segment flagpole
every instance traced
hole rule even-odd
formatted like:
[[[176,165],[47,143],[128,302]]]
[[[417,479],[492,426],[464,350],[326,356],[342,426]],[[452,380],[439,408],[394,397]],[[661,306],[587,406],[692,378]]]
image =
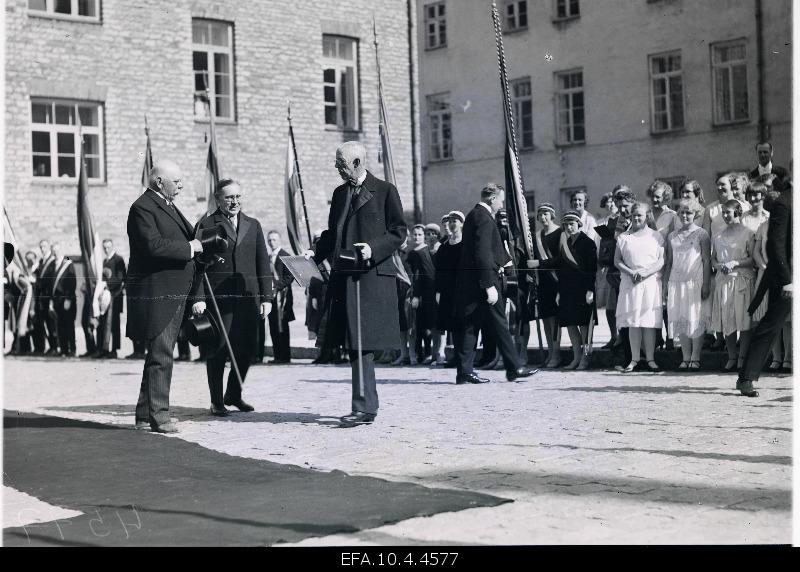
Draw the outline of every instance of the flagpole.
[[[309,242],[309,248],[313,248],[313,244],[312,235],[310,229],[310,225],[305,197],[301,176],[293,131],[293,125],[292,127],[290,101],[287,101],[287,118],[289,126],[289,131],[292,147],[295,165],[303,210]]]

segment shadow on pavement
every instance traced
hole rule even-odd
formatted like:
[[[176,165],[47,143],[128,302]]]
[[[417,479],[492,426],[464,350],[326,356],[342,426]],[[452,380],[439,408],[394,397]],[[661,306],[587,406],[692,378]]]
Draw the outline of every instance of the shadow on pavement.
[[[432,381],[426,378],[410,379],[383,379],[376,374],[377,383],[380,385],[435,385],[439,386],[446,385],[454,385],[454,375],[453,379],[438,381]],[[342,379],[315,379],[299,378],[295,381],[301,382],[316,383],[339,383],[351,385],[352,383],[349,373],[347,377]]]
[[[607,452],[624,452],[647,453],[657,454],[678,457],[688,457],[700,459],[708,459],[737,462],[774,464],[792,466],[792,458],[789,456],[771,455],[750,455],[715,453],[716,452],[701,452],[681,450],[640,449],[629,447],[582,447],[564,444],[540,444],[539,447],[548,448],[561,448],[573,450],[585,450]]]
[[[605,392],[632,393],[659,394],[705,394],[723,396],[733,396],[740,397],[740,393],[732,388],[704,387],[700,388],[692,386],[659,386],[623,385],[621,386],[579,386],[559,388],[555,387],[550,389],[557,391]]]

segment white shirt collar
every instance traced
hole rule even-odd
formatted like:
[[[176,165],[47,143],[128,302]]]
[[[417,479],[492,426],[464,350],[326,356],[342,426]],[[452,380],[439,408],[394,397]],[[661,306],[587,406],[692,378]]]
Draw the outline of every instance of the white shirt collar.
[[[160,191],[151,189],[152,190],[169,205],[170,204],[172,204],[172,201],[171,201],[164,196]]]
[[[485,208],[486,208],[490,215],[494,216],[491,207],[485,203],[481,201],[481,202],[477,203]]]
[[[366,169],[358,179],[355,185],[357,187],[358,187],[362,186],[365,180],[367,175]],[[352,186],[352,181],[351,184]]]
[[[772,173],[772,168],[773,166],[771,161],[765,166],[763,166],[759,163],[758,167],[759,175],[763,175]]]

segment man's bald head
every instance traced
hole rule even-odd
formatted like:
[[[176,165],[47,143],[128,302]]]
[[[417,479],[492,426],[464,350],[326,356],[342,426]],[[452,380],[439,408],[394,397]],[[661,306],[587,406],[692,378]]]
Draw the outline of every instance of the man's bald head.
[[[183,187],[182,182],[182,174],[180,168],[175,162],[168,160],[161,160],[154,165],[150,172],[149,184],[151,189],[161,192],[167,199],[171,200],[179,194]]]
[[[343,180],[347,181],[356,182],[365,171],[365,166],[366,150],[363,144],[357,141],[350,141],[344,143],[337,149],[335,166]]]

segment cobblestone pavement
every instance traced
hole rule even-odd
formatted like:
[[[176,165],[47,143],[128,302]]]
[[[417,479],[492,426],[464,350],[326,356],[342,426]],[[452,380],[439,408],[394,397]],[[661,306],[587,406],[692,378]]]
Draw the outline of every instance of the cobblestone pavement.
[[[565,372],[544,371],[523,384],[505,383],[502,372],[488,372],[493,384],[455,386],[453,371],[421,367],[378,369],[381,409],[375,425],[341,430],[335,419],[349,411],[350,367],[298,365],[253,367],[246,383],[245,398],[257,408],[253,414],[236,413],[225,419],[210,417],[204,365],[178,362],[174,371],[170,406],[180,421],[178,435],[158,438],[179,438],[231,455],[261,459],[325,471],[337,469],[350,474],[486,493],[514,500],[501,506],[439,514],[348,534],[307,539],[301,545],[364,544],[753,543],[791,543],[792,381],[788,376],[762,378],[759,399],[741,398],[733,388],[735,377],[715,374],[619,374],[613,371]],[[4,360],[4,408],[114,424],[132,424],[143,362],[13,358]],[[25,504],[25,496],[13,495],[14,511]],[[9,520],[9,502],[4,503],[6,526],[17,525]]]

